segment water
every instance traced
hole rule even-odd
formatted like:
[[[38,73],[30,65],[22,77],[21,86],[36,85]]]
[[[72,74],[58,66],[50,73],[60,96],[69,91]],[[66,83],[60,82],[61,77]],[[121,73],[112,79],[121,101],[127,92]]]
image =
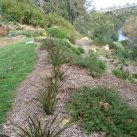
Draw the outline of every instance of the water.
[[[119,41],[128,40],[129,40],[129,38],[125,36],[122,32],[122,30],[120,30],[118,31],[119,37]]]

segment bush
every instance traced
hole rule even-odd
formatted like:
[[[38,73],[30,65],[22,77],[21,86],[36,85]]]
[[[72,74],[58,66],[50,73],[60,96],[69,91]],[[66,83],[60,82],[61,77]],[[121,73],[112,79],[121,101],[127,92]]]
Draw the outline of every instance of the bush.
[[[63,18],[57,15],[49,15],[45,14],[36,6],[32,0],[0,0],[0,7],[2,18],[3,20],[15,22],[19,22],[19,23],[31,25],[36,26],[40,26],[44,28],[46,28],[54,26],[58,26],[59,28],[63,28],[64,31],[70,34],[72,32],[76,34],[75,32],[76,32],[75,28],[67,21]]]
[[[43,26],[47,26],[48,22],[48,16],[46,19],[46,15],[39,10],[34,4],[31,0],[24,0],[20,1],[16,0],[8,1],[10,0],[1,0],[0,3],[2,11],[2,16],[8,21],[12,21],[16,22],[15,21],[26,24],[31,24],[35,26],[39,25],[40,26],[45,27]],[[26,4],[27,2],[27,6]]]
[[[130,54],[130,58],[133,60],[136,60],[137,58],[137,47],[135,46],[133,46]]]
[[[71,124],[67,123],[62,127],[64,128],[58,128],[54,129],[53,127],[56,122],[57,118],[57,116],[55,116],[52,120],[48,120],[44,122],[45,126],[43,127],[40,120],[37,119],[39,118],[32,119],[34,118],[29,117],[28,124],[28,129],[26,126],[25,128],[19,127],[17,128],[21,131],[20,132],[16,132],[15,130],[15,133],[20,137],[56,137],[60,135],[65,129],[69,127],[69,125]]]
[[[45,89],[43,90],[39,90],[41,91],[39,96],[38,99],[39,102],[41,107],[45,111],[47,115],[50,115],[54,113],[56,105],[56,95],[58,91],[59,88],[58,85],[57,81],[53,81],[55,80],[52,78],[46,81],[49,81],[43,84],[46,84],[44,85],[43,85]]]
[[[84,53],[84,49],[80,47],[76,48],[78,47],[71,46],[70,48],[76,55],[80,55]]]
[[[115,47],[115,51],[114,49],[113,54],[114,54],[122,58],[126,58],[125,59],[129,58],[130,54],[129,53],[129,49],[125,49],[127,48],[121,44],[123,43],[119,42],[115,42],[113,43]]]
[[[64,57],[63,58],[69,59],[69,62],[74,65],[80,66],[80,67],[89,69],[90,70],[90,74],[95,77],[95,75],[91,72],[96,72],[96,76],[98,76],[104,72],[106,67],[105,63],[98,59],[96,55],[94,54],[90,54],[89,56],[85,57],[85,58],[80,55],[83,53],[83,49],[79,48],[76,48],[68,43],[68,42],[62,39],[46,39],[48,40],[44,40],[44,42],[42,43],[44,43],[42,47],[44,48],[42,49],[44,49],[51,47],[57,46],[61,48],[63,52],[62,53]],[[50,44],[50,42],[51,40],[53,44]],[[53,46],[50,46],[51,45]],[[52,52],[51,53],[52,55]]]
[[[70,103],[67,106],[68,109],[74,120],[79,121],[82,126],[86,131],[87,133],[96,132],[103,132],[106,134],[105,137],[129,137],[133,136],[136,137],[137,133],[137,122],[136,124],[137,118],[137,111],[133,108],[128,105],[128,104],[121,100],[118,94],[114,89],[106,87],[102,87],[100,86],[92,89],[89,87],[83,87],[78,89],[74,92],[72,94],[70,99]]]
[[[72,33],[70,33],[70,38],[69,39],[72,44],[75,44],[76,36],[75,38],[76,33],[75,35],[72,31]]]
[[[129,76],[129,71],[121,69],[114,69],[113,71],[112,69],[112,74],[117,77],[121,79],[126,80]]]
[[[128,80],[132,83],[137,84],[137,73],[134,74],[131,74],[133,75],[129,76]]]
[[[69,39],[69,37],[67,33],[63,30],[58,28],[50,28],[47,30],[48,36],[56,38],[64,38]]]
[[[107,14],[97,12],[93,12],[90,16],[89,19],[90,17],[89,23],[90,21],[90,27],[91,29],[87,31],[91,32],[88,34],[90,38],[94,40],[94,42],[100,45],[109,44],[114,42],[112,41],[117,41],[118,39],[118,34],[115,28],[115,19],[109,14],[105,15]]]
[[[90,55],[84,58],[80,56],[76,56],[72,58],[72,64],[79,66],[83,68],[86,68],[90,70],[90,74],[94,77],[98,76],[104,72],[106,67],[105,63],[98,59],[95,54],[90,54]]]

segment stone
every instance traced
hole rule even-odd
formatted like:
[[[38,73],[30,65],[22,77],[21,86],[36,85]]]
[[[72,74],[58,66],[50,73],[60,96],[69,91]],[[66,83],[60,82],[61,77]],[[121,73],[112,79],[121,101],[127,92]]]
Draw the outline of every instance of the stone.
[[[108,43],[107,45],[103,47],[106,51],[109,51],[110,49]]]
[[[82,40],[89,40],[89,38],[87,37],[83,37]]]
[[[8,34],[9,30],[8,26],[0,26],[0,36],[4,36]]]
[[[108,103],[104,103],[100,102],[101,108],[106,111],[110,110],[109,109],[109,104]]]

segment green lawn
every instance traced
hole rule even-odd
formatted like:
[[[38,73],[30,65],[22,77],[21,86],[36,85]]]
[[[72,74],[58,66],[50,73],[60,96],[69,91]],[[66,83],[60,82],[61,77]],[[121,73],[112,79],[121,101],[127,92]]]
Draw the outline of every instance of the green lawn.
[[[23,41],[22,41],[12,44],[2,47],[0,47],[0,124],[4,121],[6,114],[6,113],[11,107],[12,103],[11,103],[13,98],[14,98],[16,88],[27,76],[32,70],[34,65],[37,58],[37,57],[34,51],[35,46],[32,44],[26,44],[26,40],[25,40]]]

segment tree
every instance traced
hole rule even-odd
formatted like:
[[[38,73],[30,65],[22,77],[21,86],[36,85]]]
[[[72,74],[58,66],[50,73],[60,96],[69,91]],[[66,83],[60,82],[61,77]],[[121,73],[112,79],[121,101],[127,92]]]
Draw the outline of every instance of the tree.
[[[86,0],[45,0],[44,5],[43,7],[46,14],[57,14],[63,17],[68,20],[73,24],[74,20],[80,16],[81,15],[85,13],[83,12],[86,12],[85,6]]]

